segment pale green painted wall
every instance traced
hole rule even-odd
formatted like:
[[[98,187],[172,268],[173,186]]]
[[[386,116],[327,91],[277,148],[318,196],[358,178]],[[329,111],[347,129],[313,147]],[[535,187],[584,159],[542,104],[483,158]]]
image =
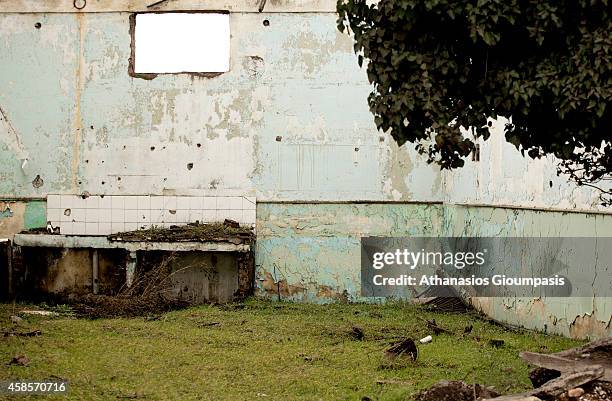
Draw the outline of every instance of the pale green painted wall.
[[[377,131],[366,102],[370,88],[365,72],[357,66],[350,37],[337,32],[334,13],[231,13],[231,71],[211,80],[183,75],[165,75],[148,82],[127,75],[130,46],[128,13],[83,13],[17,14],[0,12],[0,106],[10,121],[0,121],[0,196],[15,199],[25,197],[44,198],[48,193],[220,195],[249,195],[258,197],[258,240],[256,254],[260,294],[274,295],[274,269],[284,282],[287,298],[322,301],[346,296],[359,300],[359,237],[363,235],[426,235],[611,236],[612,216],[532,211],[517,209],[450,206],[454,203],[504,205],[593,210],[601,210],[591,189],[574,186],[555,174],[554,160],[529,161],[504,141],[500,122],[481,150],[481,162],[467,161],[464,170],[443,173],[427,164],[406,145],[400,148],[388,136]],[[578,302],[497,300],[482,305],[493,317],[578,336],[610,332],[610,300],[593,299]],[[0,233],[45,226],[44,201],[35,201],[15,207],[17,212],[0,218]],[[445,202],[444,206],[437,204],[355,204],[351,201]],[[278,201],[342,201],[347,203],[283,204]],[[31,183],[38,174],[44,182],[40,187]]]
[[[352,300],[363,300],[360,296],[360,236],[447,236],[552,237],[612,237],[612,215],[555,212],[518,209],[443,205],[397,204],[258,204],[258,235],[256,257],[258,290],[261,296],[276,298],[278,293],[277,282],[281,283],[281,298],[286,299],[326,302],[347,297]],[[600,337],[611,335],[612,298],[595,297],[591,298],[552,298],[546,299],[506,298],[474,299],[475,305],[494,318],[516,325],[574,337]],[[600,272],[602,277],[611,277],[609,272]],[[409,299],[411,294],[407,292],[402,295]]]

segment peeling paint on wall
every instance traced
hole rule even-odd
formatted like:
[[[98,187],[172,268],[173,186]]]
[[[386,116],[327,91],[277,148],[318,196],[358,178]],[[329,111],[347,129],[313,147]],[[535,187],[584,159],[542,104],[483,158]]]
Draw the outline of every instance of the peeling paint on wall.
[[[10,236],[24,228],[45,227],[44,201],[15,201],[23,198],[43,198],[49,193],[82,194],[225,195],[258,196],[257,284],[261,295],[287,298],[317,301],[359,299],[359,239],[361,235],[406,236],[612,236],[612,217],[596,204],[596,193],[555,176],[554,159],[527,160],[502,138],[503,119],[496,122],[490,141],[481,144],[481,161],[467,161],[464,169],[447,173],[429,165],[407,144],[399,148],[388,135],[377,131],[366,102],[371,88],[364,70],[357,67],[350,37],[336,30],[335,1],[269,1],[264,13],[255,13],[258,2],[180,2],[172,6],[240,10],[231,14],[231,70],[210,79],[185,75],[161,75],[151,81],[136,79],[127,74],[130,56],[129,13],[101,12],[101,1],[87,6],[82,13],[74,13],[71,1],[49,4],[27,3],[36,10],[61,11],[68,7],[69,13],[0,13],[0,196],[12,201],[0,202],[0,236]],[[609,333],[612,304],[609,299],[590,299],[570,304],[561,300],[481,299],[480,308],[495,318],[576,337]],[[138,11],[146,2],[111,1],[107,8]],[[598,212],[594,214],[550,212],[552,208]],[[519,207],[537,207],[543,211],[523,210]],[[7,6],[25,5],[11,0]]]
[[[19,135],[12,125],[7,115],[4,110],[0,106],[0,138],[4,144],[8,146],[10,150],[14,152],[16,159],[24,160],[28,158],[28,154],[23,145],[21,139]]]
[[[14,234],[26,229],[40,228],[46,226],[46,202],[42,201],[30,201],[26,202],[20,201],[0,201],[0,237],[5,238],[12,238]]]

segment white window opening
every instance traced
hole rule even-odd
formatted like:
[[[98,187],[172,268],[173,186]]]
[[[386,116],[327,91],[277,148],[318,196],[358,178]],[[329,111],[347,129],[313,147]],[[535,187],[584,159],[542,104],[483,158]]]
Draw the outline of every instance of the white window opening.
[[[217,73],[229,71],[230,53],[230,37],[229,14],[213,13],[145,13],[136,15],[134,34],[134,73],[179,73],[183,72],[202,73],[210,72]]]

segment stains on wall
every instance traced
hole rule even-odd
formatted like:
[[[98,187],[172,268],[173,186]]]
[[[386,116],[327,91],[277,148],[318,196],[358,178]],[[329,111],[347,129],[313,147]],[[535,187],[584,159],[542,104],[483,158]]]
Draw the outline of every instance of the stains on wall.
[[[258,203],[257,243],[256,258],[258,295],[276,299],[280,290],[282,299],[328,302],[348,297],[353,300],[369,300],[360,297],[360,236],[488,236],[583,237],[612,236],[612,216],[495,208],[443,205],[397,204],[304,204]],[[590,298],[552,298],[472,298],[474,306],[493,318],[520,326],[578,338],[599,337],[612,334],[610,319],[612,315],[612,303],[609,298],[596,297]],[[413,295],[408,291],[397,296],[409,298]]]
[[[7,114],[0,105],[0,141],[4,143],[14,154],[16,158],[22,161],[28,159],[28,153],[25,148],[21,140],[20,136],[11,123]]]
[[[207,11],[228,10],[232,12],[249,12],[254,13],[261,12],[261,0],[235,0],[231,1],[221,0],[211,0],[204,2],[197,0],[167,1],[143,0],[107,0],[103,2],[87,2],[83,0],[64,0],[49,2],[25,2],[21,0],[3,0],[3,8],[0,12],[33,12],[70,13],[79,12],[83,13],[122,12],[179,11]],[[264,7],[266,12],[321,12],[334,13],[336,9],[336,0],[269,0]]]
[[[26,204],[19,202],[6,202],[0,201],[0,237],[7,238],[11,238],[16,233],[20,232],[24,227],[24,219]]]
[[[345,199],[396,199],[400,199],[439,200],[439,189],[419,173],[404,182],[396,178],[384,192],[380,184],[399,159],[386,152],[386,144],[380,142],[365,100],[370,89],[364,71],[356,66],[350,38],[336,31],[334,14],[232,13],[231,70],[209,80],[180,74],[161,76],[152,81],[136,80],[126,73],[130,56],[129,13],[68,14],[0,14],[2,37],[8,46],[1,56],[0,103],[11,112],[11,123],[18,128],[23,150],[33,155],[24,174],[17,167],[14,150],[0,148],[1,173],[0,194],[26,196],[54,193],[132,194],[173,192],[184,194],[212,195],[255,194],[261,199]],[[45,183],[37,189],[31,182],[39,174]],[[186,160],[195,164],[193,170],[184,169]],[[22,96],[36,89],[36,97]],[[57,149],[55,153],[38,150]],[[42,112],[27,113],[34,108]]]
[[[0,201],[0,238],[12,238],[13,235],[25,229],[31,229],[35,228],[46,227],[46,202],[42,201]]]
[[[15,293],[19,295],[20,299],[39,300],[43,297],[61,297],[69,294],[78,295],[90,294],[92,290],[92,257],[93,251],[89,249],[30,248],[21,247],[19,253],[19,262],[14,264],[16,270],[13,272]],[[111,295],[116,294],[125,282],[125,251],[116,249],[98,250],[99,276],[99,290],[101,294]]]
[[[453,206],[461,203],[599,210],[591,190],[577,187],[554,175],[554,160],[529,161],[504,141],[499,120],[490,141],[481,144],[481,160],[467,161],[465,169],[443,173],[430,166],[407,145],[398,148],[387,135],[377,131],[366,101],[371,89],[364,70],[357,67],[350,37],[336,32],[335,2],[269,0],[265,10],[316,11],[300,13],[232,12],[231,71],[211,79],[184,75],[164,75],[150,81],[132,78],[128,73],[131,45],[128,13],[87,13],[104,6],[95,2],[76,15],[69,0],[69,14],[13,14],[0,12],[0,108],[0,194],[6,198],[41,197],[48,193],[226,195],[257,195],[258,201],[257,283],[261,293],[270,297],[280,283],[282,294],[294,299],[327,300],[345,295],[359,300],[359,236],[364,235],[417,235],[558,236],[562,235],[611,236],[610,216]],[[493,317],[527,323],[527,309],[543,315],[534,324],[567,334],[571,325],[577,336],[610,321],[610,301],[563,306],[547,299],[543,311],[539,302],[521,309],[525,302],[492,300],[487,310]],[[0,203],[0,235],[10,236],[24,228],[44,227],[44,202],[9,202],[9,211]],[[364,201],[446,201],[446,205],[390,204],[329,204],[324,201]],[[111,8],[135,11],[145,2],[112,1]],[[223,3],[229,10],[256,10],[255,3]],[[213,7],[210,3],[180,1],[172,7]],[[34,9],[64,10],[62,1],[50,6],[38,1]],[[323,202],[309,205],[298,201]],[[273,202],[290,201],[293,205]]]
[[[565,176],[557,176],[556,171],[557,160],[551,156],[535,160],[524,156],[512,145],[506,142],[504,134],[504,127],[508,120],[500,118],[492,121],[491,136],[487,141],[480,143],[479,160],[467,160],[464,168],[451,172],[444,172],[443,177],[445,183],[444,196],[445,200],[452,203],[490,205],[520,207],[609,212],[606,208],[599,205],[598,190],[578,186]]]
[[[278,296],[279,288],[282,299],[306,300],[318,302],[328,302],[333,300],[360,299],[360,236],[386,236],[437,235],[437,227],[441,227],[442,211],[441,205],[392,204],[292,204],[258,203],[257,209],[256,280],[260,295],[273,298]]]
[[[459,206],[445,205],[444,232],[446,236],[557,237],[612,237],[612,215],[573,213],[470,206]],[[595,293],[593,298],[582,298],[572,297],[571,301],[566,298],[473,298],[475,306],[491,317],[520,326],[578,338],[599,337],[612,334],[610,319],[612,315],[612,302],[610,298],[599,297]],[[601,271],[597,275],[608,276],[611,272]]]
[[[601,338],[609,336],[612,332],[611,322],[612,324],[612,316],[609,316],[607,320],[600,320],[595,313],[588,314],[584,314],[576,317],[569,327],[569,333],[572,338]]]

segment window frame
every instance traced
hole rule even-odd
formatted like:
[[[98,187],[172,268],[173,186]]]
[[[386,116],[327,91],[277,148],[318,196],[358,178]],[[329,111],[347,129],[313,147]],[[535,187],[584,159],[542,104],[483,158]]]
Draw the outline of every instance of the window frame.
[[[134,78],[139,78],[147,80],[151,80],[160,75],[183,75],[207,78],[213,78],[231,71],[231,19],[229,15],[232,14],[227,10],[182,10],[180,11],[151,11],[131,13],[129,19],[130,49],[130,55],[128,65],[128,75]],[[135,71],[136,53],[136,25],[137,15],[146,14],[180,14],[221,14],[228,15],[230,32],[229,31],[230,49],[228,71],[218,72],[194,72],[190,71],[172,72],[164,72],[144,73]]]

